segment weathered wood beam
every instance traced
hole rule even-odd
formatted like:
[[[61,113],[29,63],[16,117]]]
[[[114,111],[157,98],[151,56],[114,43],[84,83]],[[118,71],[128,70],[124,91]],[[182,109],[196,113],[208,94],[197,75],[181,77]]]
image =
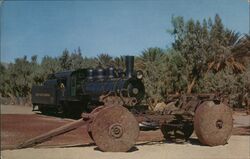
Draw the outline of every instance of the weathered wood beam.
[[[78,119],[80,120],[77,120],[62,126],[45,133],[35,137],[23,142],[24,143],[19,144],[16,148],[18,148],[18,149],[30,147],[37,144],[41,143],[50,139],[54,137],[65,133],[73,130],[87,123],[87,121],[82,119]]]

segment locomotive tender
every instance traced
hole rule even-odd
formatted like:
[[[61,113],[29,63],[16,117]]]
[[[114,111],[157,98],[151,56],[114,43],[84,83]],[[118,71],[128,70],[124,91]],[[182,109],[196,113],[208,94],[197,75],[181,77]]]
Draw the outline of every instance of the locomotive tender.
[[[142,82],[142,78],[143,76],[142,71],[134,71],[134,56],[125,56],[126,71],[124,72],[117,70],[112,66],[105,69],[98,67],[95,69],[90,68],[84,69],[80,69],[72,71],[68,71],[60,72],[53,74],[49,75],[47,80],[40,86],[32,86],[32,97],[33,111],[38,106],[38,110],[43,113],[54,112],[64,113],[67,115],[71,114],[78,115],[83,112],[89,112],[99,105],[102,105],[106,102],[114,102],[112,103],[118,102],[125,106],[130,106],[134,105],[138,103],[143,99],[145,92],[144,84]],[[104,98],[112,95],[112,99]]]

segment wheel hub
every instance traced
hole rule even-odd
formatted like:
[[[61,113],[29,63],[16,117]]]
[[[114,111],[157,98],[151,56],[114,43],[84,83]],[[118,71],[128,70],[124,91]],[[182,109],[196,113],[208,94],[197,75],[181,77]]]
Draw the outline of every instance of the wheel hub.
[[[122,126],[119,124],[114,124],[109,127],[109,132],[110,136],[114,137],[115,138],[120,138],[123,134]]]
[[[132,90],[133,94],[138,94],[139,92],[138,88],[133,88]]]
[[[221,120],[217,120],[216,122],[216,126],[219,130],[220,129],[223,127],[223,121]]]

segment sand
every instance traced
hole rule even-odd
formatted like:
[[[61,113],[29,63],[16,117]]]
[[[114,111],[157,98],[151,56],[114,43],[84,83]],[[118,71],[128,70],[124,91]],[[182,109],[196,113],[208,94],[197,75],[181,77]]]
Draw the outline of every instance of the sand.
[[[131,159],[138,159],[142,158],[147,159],[206,159],[250,159],[250,136],[232,136],[229,141],[229,144],[223,146],[219,146],[213,147],[196,145],[187,143],[182,145],[170,143],[154,143],[138,144],[134,147],[132,152],[123,153],[119,152],[120,153],[103,152],[99,151],[96,146],[83,146],[63,148],[30,148],[18,150],[6,150],[2,151],[2,159],[112,159],[110,158],[119,159],[124,159],[122,158]]]

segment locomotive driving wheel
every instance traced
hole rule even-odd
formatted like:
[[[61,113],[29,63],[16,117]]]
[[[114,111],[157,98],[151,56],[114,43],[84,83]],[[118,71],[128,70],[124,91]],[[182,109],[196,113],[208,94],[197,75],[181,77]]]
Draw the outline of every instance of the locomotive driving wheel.
[[[232,113],[229,107],[222,103],[218,104],[215,104],[215,103],[211,101],[207,101],[207,102],[202,103],[197,109],[195,113],[194,122],[194,128],[197,136],[200,142],[203,144],[211,146],[223,145],[226,144],[230,137],[232,132],[233,124]]]
[[[102,109],[96,116],[90,126],[93,139],[98,147],[103,151],[118,152],[125,152],[131,149],[134,145],[139,134],[139,126],[137,121],[133,115],[132,113],[131,113],[125,108],[121,106],[109,106],[107,107]]]

